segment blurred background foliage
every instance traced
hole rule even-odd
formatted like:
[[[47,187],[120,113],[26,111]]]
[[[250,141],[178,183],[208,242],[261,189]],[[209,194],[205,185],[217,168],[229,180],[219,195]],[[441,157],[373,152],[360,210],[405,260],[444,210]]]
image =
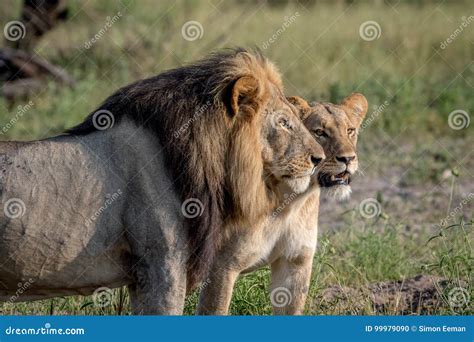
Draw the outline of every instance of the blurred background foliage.
[[[312,100],[339,101],[346,95],[354,91],[362,92],[369,99],[370,109],[368,116],[387,100],[388,106],[366,127],[372,131],[382,130],[393,137],[394,133],[418,135],[420,130],[431,134],[464,135],[473,130],[452,131],[447,124],[448,113],[459,108],[471,113],[474,108],[473,86],[474,82],[474,25],[466,29],[443,50],[440,46],[462,23],[463,19],[472,15],[473,3],[469,1],[296,1],[284,0],[262,1],[180,1],[126,0],[80,1],[69,0],[69,19],[42,38],[36,47],[36,53],[53,63],[64,67],[78,82],[73,90],[53,85],[33,99],[35,105],[6,137],[18,139],[31,139],[57,133],[78,122],[117,88],[131,82],[195,60],[216,49],[237,46],[259,48],[278,65],[283,75],[287,94],[297,94]],[[22,1],[4,0],[0,5],[0,23],[4,24],[18,17]],[[183,40],[181,29],[184,23],[191,20],[199,21],[203,28],[202,38],[194,41]],[[381,27],[380,38],[366,42],[359,36],[359,26],[366,21],[376,21]],[[85,46],[118,11],[122,15],[88,50]],[[0,122],[8,119],[11,114],[0,101]],[[296,20],[283,28],[284,22],[296,13]],[[277,38],[264,49],[266,43],[275,33]]]

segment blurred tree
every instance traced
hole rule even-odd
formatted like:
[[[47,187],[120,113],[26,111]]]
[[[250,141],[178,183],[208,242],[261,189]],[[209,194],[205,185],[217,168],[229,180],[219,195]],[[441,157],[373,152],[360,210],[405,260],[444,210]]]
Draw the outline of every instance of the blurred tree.
[[[60,21],[64,21],[67,17],[66,0],[24,0],[20,21],[10,21],[5,28],[5,39],[7,47],[0,49],[0,81],[2,85],[0,93],[7,101],[10,108],[14,103],[15,99],[28,97],[47,86],[45,76],[52,76],[54,80],[73,87],[75,81],[64,70],[48,62],[32,52],[35,45],[42,36],[56,26]]]
[[[6,38],[7,45],[12,48],[27,51],[31,51],[36,42],[47,32],[54,28],[59,22],[67,19],[68,13],[66,6],[66,0],[24,0],[24,4],[22,9],[20,21],[24,26],[24,36],[20,39],[10,40]]]

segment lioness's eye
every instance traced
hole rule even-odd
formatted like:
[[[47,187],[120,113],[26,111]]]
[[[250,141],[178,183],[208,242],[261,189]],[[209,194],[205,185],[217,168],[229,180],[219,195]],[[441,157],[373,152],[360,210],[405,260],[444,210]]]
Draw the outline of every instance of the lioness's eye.
[[[355,131],[355,128],[350,128],[347,130],[347,134],[350,136],[354,135]]]
[[[313,131],[315,135],[319,137],[326,136],[328,135],[321,129],[317,129]]]

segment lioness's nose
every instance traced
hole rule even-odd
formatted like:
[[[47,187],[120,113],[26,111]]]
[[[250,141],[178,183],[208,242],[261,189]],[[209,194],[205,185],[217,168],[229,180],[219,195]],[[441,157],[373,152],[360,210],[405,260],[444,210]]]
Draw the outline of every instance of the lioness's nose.
[[[324,159],[318,156],[311,156],[311,161],[314,166],[316,166]]]
[[[346,165],[350,163],[351,161],[355,159],[355,156],[337,156],[336,159],[338,161],[346,164]]]

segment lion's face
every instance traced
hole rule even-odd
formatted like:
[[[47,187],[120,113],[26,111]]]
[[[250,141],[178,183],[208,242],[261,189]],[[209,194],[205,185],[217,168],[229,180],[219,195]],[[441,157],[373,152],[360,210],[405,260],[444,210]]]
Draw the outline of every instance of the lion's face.
[[[280,90],[276,88],[270,96],[270,99],[263,110],[262,136],[264,149],[263,150],[263,157],[266,171],[272,175],[276,180],[289,187],[289,191],[299,194],[307,190],[310,183],[311,177],[315,172],[317,167],[325,157],[323,149],[313,138],[310,133],[303,124],[299,117],[299,111],[283,95]]]
[[[317,176],[320,186],[326,188],[330,194],[339,199],[345,199],[350,195],[351,191],[350,185],[351,177],[358,169],[358,162],[356,149],[358,130],[361,122],[367,111],[367,101],[363,95],[359,94],[353,94],[346,98],[341,105],[337,105],[329,103],[312,103],[312,107],[304,104],[302,99],[298,99],[303,121],[318,143],[322,146],[327,157],[322,164]]]

